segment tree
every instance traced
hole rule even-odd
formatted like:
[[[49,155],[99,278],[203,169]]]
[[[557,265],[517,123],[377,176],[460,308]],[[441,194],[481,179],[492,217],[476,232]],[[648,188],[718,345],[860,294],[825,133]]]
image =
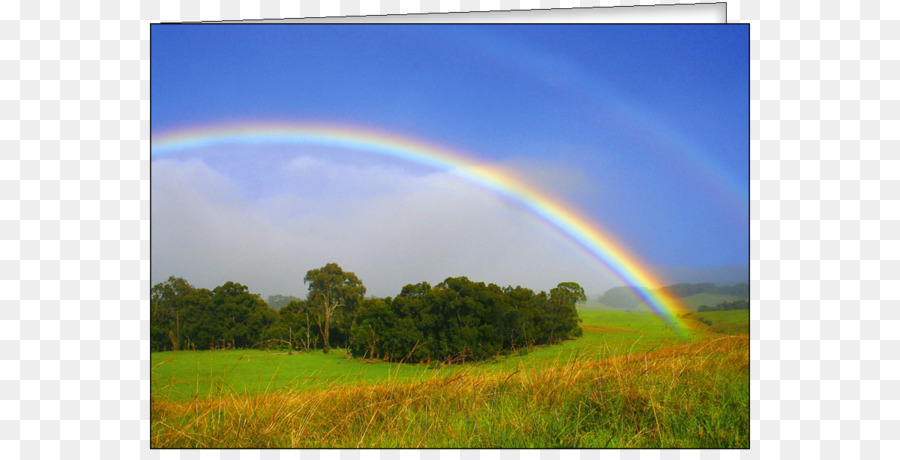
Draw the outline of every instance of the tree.
[[[311,336],[313,325],[318,325],[318,314],[306,300],[294,300],[279,310],[279,324],[283,327],[282,335],[292,342],[292,347],[300,349],[309,349],[317,346],[318,339]]]
[[[324,354],[329,352],[329,339],[332,316],[337,309],[348,307],[355,308],[364,296],[366,289],[359,278],[353,272],[345,272],[335,263],[330,263],[319,269],[308,270],[303,282],[309,285],[308,302],[321,306],[323,324],[321,328]]]
[[[183,335],[182,330],[182,317],[187,306],[184,299],[196,289],[184,279],[171,276],[166,282],[155,285],[151,289],[151,331],[159,331],[156,335],[160,335],[169,341],[173,350],[177,351],[181,349]]]
[[[570,304],[573,308],[575,304],[579,302],[584,302],[586,298],[583,288],[575,282],[564,282],[558,284],[558,286],[550,291],[551,299],[557,299],[566,304]]]
[[[551,330],[551,344],[554,338],[561,339],[567,338],[568,334],[581,335],[581,330],[578,326],[579,319],[576,309],[577,302],[584,302],[586,298],[583,288],[575,282],[564,282],[558,284],[558,286],[550,291],[550,303],[553,315]]]
[[[411,284],[403,287],[399,295],[392,299],[364,301],[350,335],[350,351],[355,356],[366,356],[405,362],[428,362],[435,359],[447,362],[461,362],[483,359],[523,347],[553,343],[580,335],[579,320],[575,306],[586,298],[583,289],[575,283],[561,283],[549,294],[518,287],[501,288],[497,285],[471,281],[464,277],[451,277],[432,287],[427,283]]]
[[[267,306],[258,294],[249,293],[249,287],[233,282],[228,282],[212,290],[194,287],[185,280],[172,276],[167,281],[151,287],[151,349],[155,351],[197,349],[210,349],[228,346],[238,348],[250,347],[267,338],[279,338],[277,329],[278,313]]]
[[[212,290],[212,300],[213,320],[203,328],[216,330],[216,338],[221,338],[235,348],[246,348],[252,346],[264,338],[265,332],[277,319],[277,313],[269,308],[259,295],[250,293],[247,286],[230,281]]]
[[[396,320],[396,316],[390,307],[391,299],[367,299],[362,302],[356,319],[351,330],[349,347],[352,354],[356,356],[374,358],[385,356],[385,344],[383,335],[390,332],[393,324]]]

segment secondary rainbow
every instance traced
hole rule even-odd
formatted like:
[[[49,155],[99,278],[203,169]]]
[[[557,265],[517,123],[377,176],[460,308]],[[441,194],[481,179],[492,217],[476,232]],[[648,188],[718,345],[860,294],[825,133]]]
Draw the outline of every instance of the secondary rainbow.
[[[572,241],[609,269],[627,285],[647,287],[634,292],[656,311],[665,321],[681,330],[686,326],[680,315],[688,311],[677,300],[660,289],[665,284],[656,276],[624,245],[588,219],[570,207],[505,170],[477,160],[463,153],[404,136],[351,126],[315,124],[241,123],[191,128],[155,136],[151,139],[151,157],[211,146],[235,144],[273,144],[318,145],[353,149],[405,160],[442,170],[446,170],[480,186],[498,193],[519,204]]]

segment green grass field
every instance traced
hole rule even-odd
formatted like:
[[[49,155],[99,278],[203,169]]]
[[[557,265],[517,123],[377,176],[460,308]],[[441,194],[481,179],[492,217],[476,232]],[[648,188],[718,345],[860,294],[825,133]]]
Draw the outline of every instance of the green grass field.
[[[249,394],[287,389],[303,390],[328,388],[337,385],[366,383],[376,384],[391,380],[406,382],[448,376],[463,370],[475,370],[488,373],[500,373],[512,370],[549,368],[579,356],[601,359],[631,352],[642,352],[690,340],[669,329],[655,315],[609,311],[580,311],[584,336],[552,346],[543,346],[491,360],[459,366],[406,365],[370,360],[349,359],[346,349],[334,349],[327,355],[318,350],[291,354],[281,351],[235,350],[163,352],[151,354],[153,396],[182,401],[198,397],[218,397],[224,394]]]
[[[697,329],[678,335],[652,314],[581,310],[583,337],[471,364],[447,366],[390,363],[349,359],[345,350],[337,349],[325,356],[321,351],[291,354],[250,350],[165,352],[151,354],[152,377],[151,430],[153,447],[749,447],[749,339],[745,336],[730,337],[717,331],[737,331],[740,320],[736,315],[703,316],[714,326],[688,320]]]

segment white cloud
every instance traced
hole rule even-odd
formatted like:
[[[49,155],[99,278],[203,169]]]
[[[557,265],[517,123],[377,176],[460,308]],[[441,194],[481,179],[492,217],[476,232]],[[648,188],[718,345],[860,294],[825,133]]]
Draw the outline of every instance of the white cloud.
[[[151,243],[152,283],[162,282],[170,275],[182,276],[198,286],[211,288],[234,280],[265,296],[273,294],[303,294],[302,278],[306,271],[333,261],[360,276],[372,295],[396,295],[403,285],[425,281],[435,284],[449,276],[466,276],[474,280],[546,290],[563,281],[577,281],[593,294],[616,283],[569,242],[518,205],[448,173],[419,174],[391,166],[343,164],[318,157],[298,157],[284,163],[280,170],[269,172],[271,180],[289,180],[287,185],[271,193],[257,194],[238,180],[200,161],[156,160],[152,162],[152,239]]]

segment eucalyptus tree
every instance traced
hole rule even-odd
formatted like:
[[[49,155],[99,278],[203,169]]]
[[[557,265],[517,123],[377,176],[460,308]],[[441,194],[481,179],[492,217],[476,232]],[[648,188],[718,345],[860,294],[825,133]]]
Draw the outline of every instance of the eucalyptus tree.
[[[189,294],[196,289],[183,278],[171,276],[166,282],[157,284],[151,288],[150,302],[151,306],[151,332],[156,343],[161,346],[164,341],[169,343],[174,351],[181,350],[183,338],[183,325],[185,312],[188,307],[186,300]]]
[[[323,353],[329,353],[329,338],[332,319],[336,310],[344,308],[356,308],[365,295],[366,289],[361,280],[353,272],[345,272],[337,263],[328,263],[323,268],[309,270],[303,280],[308,286],[308,292],[307,301],[316,306],[320,307],[321,332],[323,341]]]

